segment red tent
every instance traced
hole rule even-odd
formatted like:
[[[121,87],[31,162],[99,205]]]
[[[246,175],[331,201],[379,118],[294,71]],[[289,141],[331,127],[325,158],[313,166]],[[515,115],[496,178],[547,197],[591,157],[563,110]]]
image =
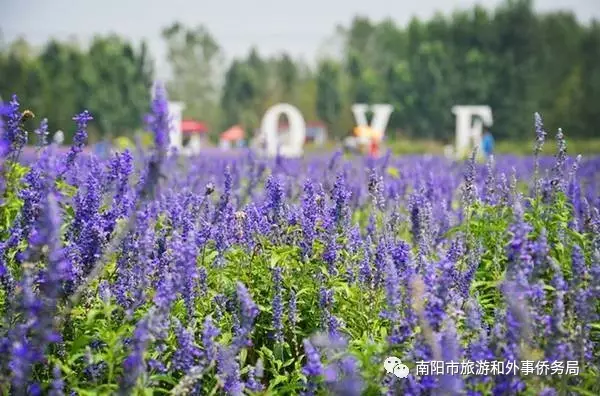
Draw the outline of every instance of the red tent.
[[[235,125],[221,134],[221,139],[227,141],[237,141],[243,139],[245,135],[245,132],[240,125]]]
[[[208,128],[206,124],[202,122],[194,120],[188,119],[184,119],[181,124],[181,129],[183,134],[202,134],[208,132]]]

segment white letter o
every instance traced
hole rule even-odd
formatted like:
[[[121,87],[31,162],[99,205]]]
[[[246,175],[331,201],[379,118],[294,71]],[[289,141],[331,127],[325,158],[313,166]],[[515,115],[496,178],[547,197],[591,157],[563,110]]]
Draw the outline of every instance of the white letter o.
[[[276,156],[279,147],[279,154],[284,157],[300,157],[303,153],[303,146],[305,141],[306,127],[305,121],[302,115],[298,109],[292,105],[285,103],[279,103],[269,108],[264,115],[261,124],[261,131],[265,134],[267,155],[272,157]],[[279,143],[280,137],[278,131],[278,119],[281,114],[285,114],[287,118],[289,126],[289,133],[288,142],[284,143]]]

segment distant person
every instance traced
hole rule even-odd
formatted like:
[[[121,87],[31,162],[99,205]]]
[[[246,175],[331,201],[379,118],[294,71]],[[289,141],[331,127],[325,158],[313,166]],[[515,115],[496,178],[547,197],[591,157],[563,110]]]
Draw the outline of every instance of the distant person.
[[[383,139],[383,135],[382,131],[371,129],[370,134],[370,140],[369,155],[374,158],[378,158],[380,155],[380,147]]]
[[[64,135],[63,131],[59,130],[57,131],[56,131],[53,137],[53,142],[60,146],[64,141]]]
[[[344,139],[343,144],[344,150],[345,152],[353,155],[357,155],[359,153],[358,146],[358,142],[356,137],[352,136],[348,136]]]
[[[486,159],[490,157],[493,153],[494,149],[494,139],[490,131],[486,130],[483,136],[482,143],[482,148],[484,155]]]

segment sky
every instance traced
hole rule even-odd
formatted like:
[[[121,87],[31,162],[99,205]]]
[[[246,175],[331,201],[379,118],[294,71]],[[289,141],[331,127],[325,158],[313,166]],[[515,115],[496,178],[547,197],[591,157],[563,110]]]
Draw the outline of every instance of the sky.
[[[491,9],[499,4],[499,0],[418,0],[414,1],[400,0],[227,0],[101,0],[0,0],[0,30],[6,42],[22,36],[35,45],[42,45],[50,38],[66,39],[75,36],[84,44],[96,34],[118,33],[135,42],[146,39],[157,65],[156,71],[160,78],[168,75],[165,46],[160,34],[161,29],[177,21],[189,26],[202,24],[208,28],[222,47],[227,58],[246,55],[251,46],[256,46],[261,54],[270,55],[285,51],[294,56],[310,62],[331,48],[328,44],[338,24],[348,26],[355,15],[360,15],[379,20],[390,17],[403,26],[414,16],[429,18],[436,12],[450,13],[457,9],[467,9],[478,3]],[[534,8],[539,11],[572,10],[583,23],[600,17],[600,0],[534,0]]]

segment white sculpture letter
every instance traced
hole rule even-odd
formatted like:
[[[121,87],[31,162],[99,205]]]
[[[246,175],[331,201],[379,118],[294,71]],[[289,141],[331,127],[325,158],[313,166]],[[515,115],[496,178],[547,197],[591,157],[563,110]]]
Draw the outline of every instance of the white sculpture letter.
[[[353,104],[352,110],[357,126],[367,126],[384,134],[385,130],[387,127],[391,114],[393,110],[393,106],[388,104],[377,104],[370,106],[370,108],[373,113],[373,117],[370,125],[369,125],[366,114],[369,109],[369,105],[363,104]]]
[[[272,157],[276,156],[279,150],[279,155],[286,157],[300,157],[303,153],[303,146],[305,141],[306,127],[305,121],[299,110],[295,107],[286,103],[281,103],[273,106],[266,111],[261,123],[261,132],[264,136],[266,140],[266,149],[267,155]],[[278,125],[278,121],[281,114],[285,114],[287,118],[289,126],[288,136],[279,136]]]
[[[181,127],[182,121],[182,112],[185,107],[184,103],[180,102],[168,102],[168,106],[170,127],[169,139],[170,143],[170,147],[176,148],[177,150],[181,150],[183,146],[183,140]]]
[[[483,105],[476,106],[453,106],[452,111],[456,116],[456,154],[459,158],[468,154],[471,144],[478,146],[481,151],[481,145],[483,126],[492,126],[493,122],[491,107]]]

